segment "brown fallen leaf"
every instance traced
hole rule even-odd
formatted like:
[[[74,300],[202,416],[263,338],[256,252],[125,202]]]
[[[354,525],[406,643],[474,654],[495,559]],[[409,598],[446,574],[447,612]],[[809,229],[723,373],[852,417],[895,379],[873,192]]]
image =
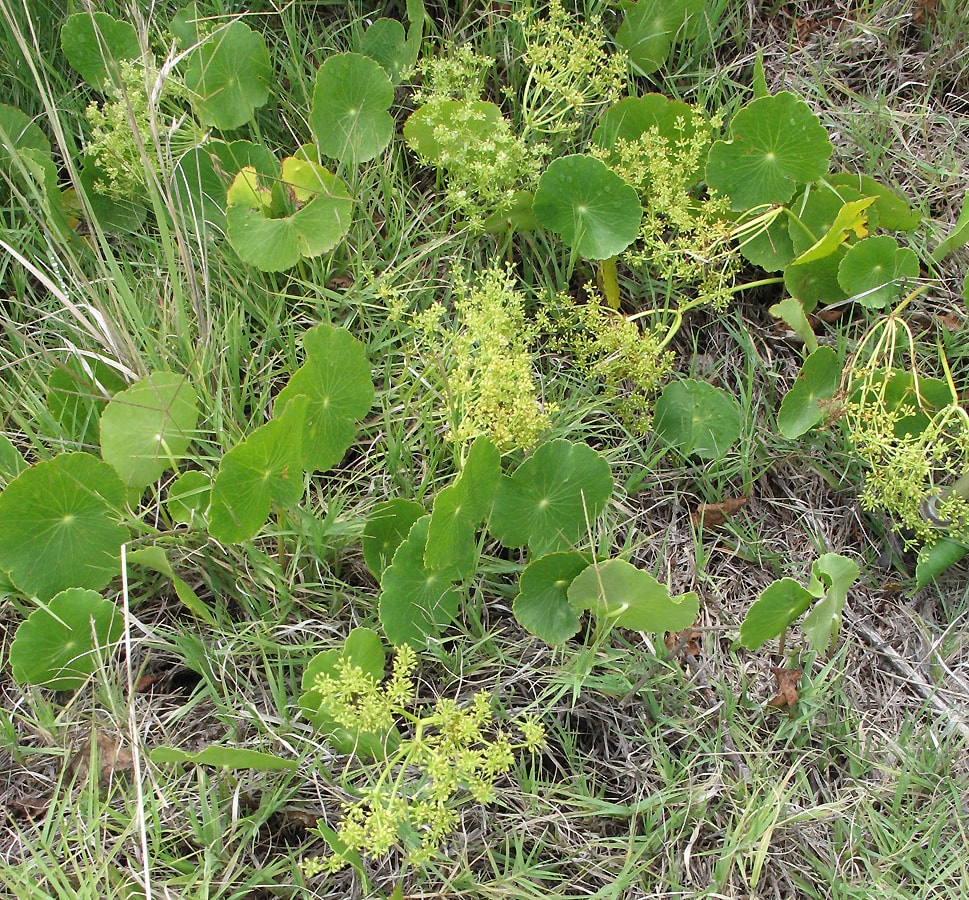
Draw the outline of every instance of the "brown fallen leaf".
[[[96,758],[99,769],[99,784],[106,784],[117,774],[128,774],[133,768],[133,757],[130,749],[122,745],[120,739],[111,738],[99,731],[96,735]],[[80,780],[87,776],[91,759],[91,743],[89,738],[68,762],[68,770]]]
[[[802,669],[772,668],[771,670],[777,681],[778,688],[777,694],[767,703],[768,707],[791,711],[799,700],[799,683],[803,673]]]
[[[45,818],[52,798],[23,798],[19,800],[7,800],[3,805],[10,817],[15,820],[20,819],[25,819],[31,822]]]
[[[957,331],[961,329],[964,322],[963,318],[953,311],[951,311],[945,314],[937,316],[938,322],[949,331]]]
[[[701,640],[703,635],[699,629],[690,627],[681,631],[667,633],[665,639],[666,647],[675,658],[682,659],[686,654],[697,658],[702,652]]]
[[[923,27],[932,23],[935,17],[937,10],[937,0],[915,0],[912,19],[915,25]]]
[[[700,504],[691,515],[691,521],[694,526],[714,527],[722,524],[730,517],[746,506],[749,499],[745,496],[734,498],[728,498],[718,503],[708,504]]]

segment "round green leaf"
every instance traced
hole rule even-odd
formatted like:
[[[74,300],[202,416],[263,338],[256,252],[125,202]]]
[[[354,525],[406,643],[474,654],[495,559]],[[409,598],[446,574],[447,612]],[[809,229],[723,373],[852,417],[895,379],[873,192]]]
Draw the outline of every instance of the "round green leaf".
[[[691,379],[685,379],[668,384],[655,406],[654,430],[662,440],[678,449],[686,456],[694,455],[707,460],[715,460],[723,457],[740,436],[743,420],[740,404],[726,392],[707,383]]]
[[[357,423],[370,411],[374,396],[371,368],[364,345],[345,330],[323,323],[309,330],[303,337],[306,359],[277,397],[275,404],[277,412],[294,397],[305,396],[308,400],[302,441],[303,465],[307,471],[325,471],[340,461],[355,437]]]
[[[825,129],[806,103],[788,91],[775,95],[756,99],[738,112],[731,125],[732,140],[715,142],[711,149],[706,168],[706,180],[710,188],[729,197],[734,209],[747,209],[766,204],[783,204],[792,198],[798,185],[818,180],[826,173],[832,148]]]
[[[106,174],[93,157],[87,156],[79,179],[92,216],[100,228],[106,232],[121,234],[130,234],[138,232],[146,219],[147,211],[143,203],[101,193],[96,186],[108,180]]]
[[[210,503],[212,484],[212,480],[207,473],[197,470],[190,470],[179,476],[169,487],[166,502],[168,512],[173,521],[181,524],[192,525],[202,520]]]
[[[589,528],[604,508],[612,493],[614,484],[609,465],[605,458],[586,444],[574,444],[562,438],[543,444],[519,466],[512,476],[503,476],[499,481],[490,523],[490,531],[507,547],[521,547],[527,543],[531,554],[536,557],[552,551],[570,549]]]
[[[538,224],[561,237],[580,256],[591,259],[606,259],[620,253],[636,240],[642,216],[642,209],[636,189],[625,182],[602,162],[594,157],[576,154],[554,160],[540,177],[533,201],[533,211]]]
[[[406,538],[411,528],[416,521],[426,515],[426,511],[420,503],[404,499],[393,499],[377,504],[374,508],[365,525],[362,540],[362,547],[365,561],[371,573],[379,580],[392,560],[397,549]]]
[[[449,572],[427,570],[423,560],[431,516],[424,516],[413,525],[406,539],[398,548],[391,564],[383,574],[379,599],[379,617],[386,636],[395,646],[408,642],[416,651],[426,646],[428,638],[437,635],[456,615],[461,594],[453,587]]]
[[[120,546],[130,538],[128,529],[120,523],[118,511],[125,503],[125,486],[111,466],[86,453],[67,453],[28,468],[9,484],[0,496],[0,569],[6,570],[19,591],[46,600],[70,586],[100,590],[119,573]]]
[[[434,135],[439,128],[466,136],[466,142],[458,148],[471,155],[485,145],[503,118],[499,107],[493,103],[482,101],[439,100],[418,108],[405,122],[403,133],[408,145],[425,161],[432,164],[439,164],[442,160],[444,150]]]
[[[749,236],[744,236],[739,243],[739,250],[747,260],[769,272],[779,271],[785,268],[794,258],[796,254],[791,240],[786,216],[782,214],[773,218],[766,227],[762,227]]]
[[[918,258],[912,250],[899,247],[895,239],[889,236],[877,236],[864,239],[849,248],[839,265],[838,282],[844,291],[863,306],[872,309],[882,308],[892,303],[899,293],[901,284],[918,278],[920,270]]]
[[[519,584],[519,593],[514,602],[513,611],[516,618],[526,630],[548,643],[563,643],[574,635],[579,629],[579,618],[568,598],[568,588],[574,578],[590,564],[587,555],[575,552],[559,552],[541,556],[529,564],[522,573]]]
[[[332,159],[360,163],[373,159],[387,147],[394,133],[394,121],[388,111],[394,99],[393,86],[387,74],[375,60],[361,54],[343,53],[330,56],[318,71],[310,120],[310,124],[321,152]]]
[[[617,31],[615,38],[617,45],[625,50],[632,66],[642,75],[648,75],[660,68],[667,58],[675,40],[695,34],[695,27],[691,27],[691,20],[699,20],[704,10],[705,0],[639,0],[635,2],[621,0],[620,4],[625,14],[624,20]]]
[[[375,19],[361,39],[359,49],[362,54],[377,62],[384,70],[393,83],[399,82],[404,71],[409,68],[411,54],[403,25],[395,19],[383,17]]]
[[[794,386],[785,396],[778,413],[778,426],[782,434],[789,439],[799,437],[821,422],[825,417],[822,401],[832,399],[841,385],[842,368],[835,350],[828,347],[819,347],[805,361]]]
[[[225,130],[234,129],[251,120],[255,110],[267,103],[272,75],[269,53],[264,38],[238,20],[214,32],[199,49],[192,54],[183,80],[190,94],[194,111],[203,124]]]
[[[894,434],[901,439],[922,434],[929,425],[931,417],[937,411],[956,402],[947,383],[942,380],[924,376],[918,378],[917,386],[911,370],[876,371],[866,376],[864,383],[857,386],[848,400],[862,406],[882,409],[895,416]]]
[[[212,487],[211,506],[209,514],[209,533],[218,540],[229,542],[243,541],[254,534],[266,522],[273,504],[283,508],[294,505],[303,495],[302,440],[303,422],[307,406],[306,397],[296,397],[286,407],[282,414],[258,428],[243,441],[225,454]]]
[[[612,559],[600,564],[596,562],[588,566],[573,579],[567,591],[569,601],[576,609],[588,609],[601,618],[610,620],[613,624],[633,630],[654,633],[683,630],[693,624],[698,612],[698,597],[693,592],[672,598],[667,588],[659,583],[653,576],[620,559]]]
[[[100,417],[101,457],[114,467],[129,488],[140,489],[154,481],[184,455],[192,439],[198,420],[197,394],[186,378],[172,373],[160,372],[148,376],[112,398]]]
[[[120,638],[123,630],[123,618],[114,604],[104,599],[95,591],[75,587],[59,592],[44,606],[34,611],[19,627],[9,652],[11,666],[14,677],[18,682],[39,685],[57,691],[78,689],[92,673],[107,649]]]
[[[120,61],[141,57],[141,48],[134,27],[103,12],[82,12],[69,16],[61,29],[61,46],[69,63],[89,85],[101,90],[107,85],[119,83],[117,66]]]
[[[172,180],[172,196],[182,215],[182,220],[193,233],[219,237],[226,229],[226,184],[216,170],[212,153],[202,148],[193,148],[180,158],[174,170]]]
[[[51,148],[48,139],[32,119],[15,107],[0,103],[0,171],[9,171],[12,157],[24,150],[34,150],[50,158]]]
[[[750,650],[756,650],[768,640],[778,636],[803,614],[816,599],[814,595],[792,578],[784,578],[770,584],[748,611],[741,625],[739,638],[741,645]]]

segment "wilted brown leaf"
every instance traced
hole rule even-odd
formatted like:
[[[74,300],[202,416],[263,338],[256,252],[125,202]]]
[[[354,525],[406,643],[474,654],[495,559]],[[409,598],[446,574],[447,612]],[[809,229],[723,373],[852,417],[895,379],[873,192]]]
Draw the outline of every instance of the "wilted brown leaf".
[[[99,783],[107,783],[117,774],[132,772],[133,767],[133,757],[130,749],[122,745],[120,739],[116,739],[99,732],[96,736],[96,758],[99,769]],[[79,779],[86,777],[92,757],[90,739],[88,739],[71,759],[68,765],[69,770]]]
[[[778,687],[777,694],[768,702],[768,706],[779,709],[792,710],[799,698],[798,688],[803,672],[800,668],[796,669],[778,668],[772,667],[772,672],[776,678]]]
[[[748,499],[745,495],[737,498],[728,498],[718,503],[708,504],[700,504],[691,515],[691,521],[694,526],[714,527],[722,524],[731,516],[747,505]]]
[[[694,657],[698,657],[702,651],[701,641],[702,635],[699,629],[691,627],[678,632],[670,632],[666,634],[665,641],[668,650],[674,658],[681,659],[687,654]]]

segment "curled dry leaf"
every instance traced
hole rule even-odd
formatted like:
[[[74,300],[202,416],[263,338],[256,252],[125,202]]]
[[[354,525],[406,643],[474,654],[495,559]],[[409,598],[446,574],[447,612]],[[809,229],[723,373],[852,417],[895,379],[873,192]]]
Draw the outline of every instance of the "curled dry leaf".
[[[728,498],[718,503],[708,504],[700,504],[691,515],[691,521],[694,526],[714,527],[722,524],[730,517],[746,506],[749,499],[745,496],[733,498]]]
[[[680,631],[666,633],[665,643],[669,651],[674,658],[682,660],[686,656],[698,657],[702,651],[701,639],[702,635],[699,629],[691,627]]]
[[[803,672],[800,668],[796,669],[778,668],[772,667],[772,673],[776,678],[778,686],[777,694],[768,702],[768,707],[791,711],[795,706],[799,698],[798,688]]]

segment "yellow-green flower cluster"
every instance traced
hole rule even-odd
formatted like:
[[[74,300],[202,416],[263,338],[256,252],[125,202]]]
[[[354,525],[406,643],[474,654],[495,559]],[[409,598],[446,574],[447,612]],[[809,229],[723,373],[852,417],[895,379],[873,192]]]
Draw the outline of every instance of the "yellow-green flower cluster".
[[[668,282],[681,292],[688,288],[696,294],[692,305],[709,304],[718,309],[725,308],[730,299],[734,277],[742,268],[742,258],[731,242],[732,225],[726,198],[697,197],[696,186],[708,148],[710,130],[701,114],[697,113],[690,122],[678,119],[677,136],[673,141],[654,126],[634,141],[619,139],[611,157],[604,150],[599,153],[623,179],[638,189],[643,202],[644,214],[640,232],[641,249],[630,249],[622,258],[628,265],[644,267],[653,278]]]
[[[969,417],[963,408],[953,403],[932,415],[923,429],[911,428],[913,411],[912,406],[885,404],[877,386],[885,384],[891,373],[864,370],[855,374],[855,381],[861,387],[856,399],[846,404],[846,420],[852,445],[868,469],[861,500],[864,509],[886,511],[911,532],[910,545],[933,544],[944,534],[964,537],[969,534],[969,502],[959,495],[945,492],[945,483],[969,470]],[[932,500],[932,516],[926,516],[926,503]]]
[[[98,190],[110,196],[131,200],[144,197],[149,178],[158,170],[159,164],[152,135],[151,108],[145,69],[141,64],[123,60],[119,65],[119,86],[110,89],[110,99],[100,107],[94,103],[89,106],[85,114],[92,128],[86,151],[95,161],[105,176],[95,185]],[[166,80],[169,94],[174,88]]]
[[[553,407],[540,404],[530,348],[537,335],[537,329],[525,317],[525,296],[514,288],[514,278],[506,270],[495,268],[484,271],[474,289],[462,283],[457,284],[455,307],[457,322],[453,330],[444,324],[444,308],[437,304],[414,322],[434,342],[436,353],[448,370],[448,384],[453,419],[452,440],[467,442],[482,434],[487,436],[501,452],[533,447],[547,428]]]
[[[524,134],[571,136],[581,127],[584,118],[615,102],[625,86],[627,59],[623,52],[607,52],[605,31],[598,20],[585,17],[577,18],[565,10],[561,0],[550,0],[546,16],[541,17],[532,3],[525,3],[514,17],[521,27],[525,44],[524,57],[529,72],[519,98]]]
[[[379,857],[399,845],[405,850],[409,864],[419,867],[430,862],[458,821],[458,807],[466,795],[479,804],[495,800],[497,779],[511,770],[517,750],[535,751],[544,743],[545,731],[535,718],[527,717],[520,723],[521,741],[514,741],[509,731],[492,727],[491,696],[486,692],[477,693],[468,707],[444,697],[422,716],[409,711],[414,699],[413,670],[417,662],[414,652],[406,645],[399,649],[390,679],[382,685],[352,665],[344,666],[335,677],[319,678],[316,685],[329,712],[345,727],[391,727],[395,721],[410,723],[410,732],[369,783],[357,789],[360,798],[346,809],[329,857],[304,860],[303,867],[307,878],[320,873],[334,873],[347,865],[351,856],[362,852]]]
[[[648,430],[653,396],[672,369],[674,358],[672,353],[661,350],[661,338],[651,329],[642,330],[637,322],[601,304],[591,286],[587,289],[588,303],[579,303],[563,293],[538,318],[539,325],[548,333],[549,346],[554,350],[570,356],[578,368],[585,372],[591,384],[600,384],[607,399],[615,404],[617,412],[627,426],[641,434]]]

